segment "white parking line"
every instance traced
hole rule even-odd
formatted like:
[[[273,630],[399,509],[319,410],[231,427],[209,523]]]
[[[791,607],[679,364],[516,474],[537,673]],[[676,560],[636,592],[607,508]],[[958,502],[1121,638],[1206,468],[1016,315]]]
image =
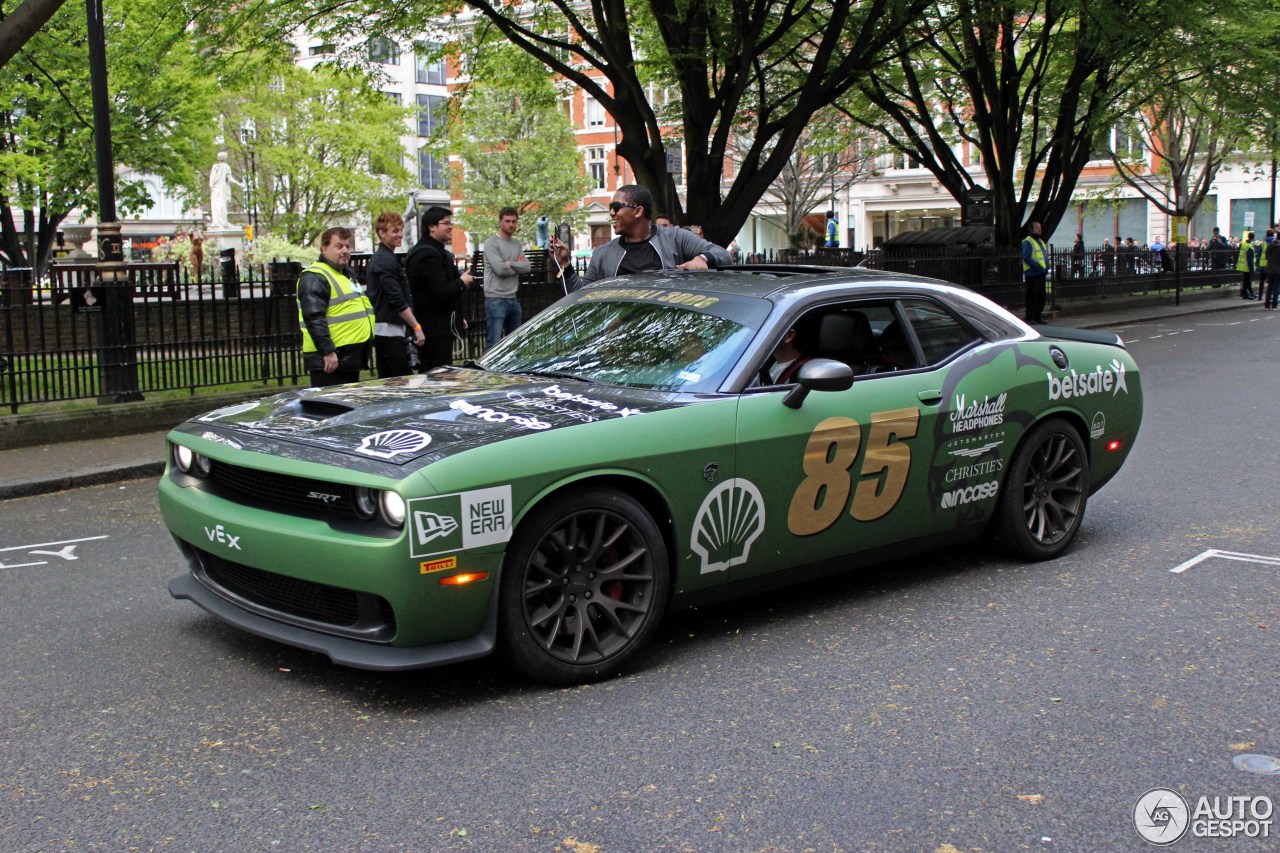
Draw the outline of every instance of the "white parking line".
[[[106,535],[74,539],[38,543],[22,546],[0,547],[0,552],[24,550],[31,550],[39,548],[44,548],[56,545],[68,545],[76,543],[100,540],[110,537]]]
[[[1189,569],[1207,560],[1217,558],[1236,561],[1257,563],[1265,565],[1280,566],[1280,558],[1226,551],[1215,549],[1210,549],[1183,563],[1169,570],[1172,573],[1184,573]]]

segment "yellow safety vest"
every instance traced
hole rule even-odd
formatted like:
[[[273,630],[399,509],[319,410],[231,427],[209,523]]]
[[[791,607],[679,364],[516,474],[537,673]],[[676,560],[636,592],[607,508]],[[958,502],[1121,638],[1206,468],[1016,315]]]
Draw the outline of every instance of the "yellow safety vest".
[[[1250,272],[1254,268],[1250,266],[1248,254],[1253,251],[1253,246],[1251,242],[1247,241],[1242,241],[1240,247],[1237,265],[1237,270],[1243,272]],[[1254,261],[1255,265],[1257,261],[1255,257]]]
[[[372,339],[374,332],[374,310],[369,300],[353,281],[323,262],[316,261],[302,272],[321,274],[330,284],[330,297],[326,314],[330,335],[336,347],[362,342]],[[317,348],[307,329],[299,302],[299,319],[303,340],[303,353],[316,352]]]
[[[1047,271],[1046,252],[1046,246],[1041,240],[1031,236],[1027,236],[1023,242],[1025,244],[1029,242],[1032,248],[1032,257],[1038,264],[1040,269]],[[1023,260],[1022,269],[1024,275],[1031,267],[1027,262]]]

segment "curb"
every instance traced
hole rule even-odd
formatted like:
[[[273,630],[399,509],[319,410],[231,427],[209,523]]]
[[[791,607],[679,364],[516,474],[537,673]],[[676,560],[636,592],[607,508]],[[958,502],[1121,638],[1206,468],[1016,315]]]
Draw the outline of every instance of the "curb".
[[[163,473],[165,463],[161,461],[135,464],[111,468],[105,468],[48,479],[9,484],[0,484],[0,501],[53,493],[84,487],[108,484],[120,481],[158,477]]]

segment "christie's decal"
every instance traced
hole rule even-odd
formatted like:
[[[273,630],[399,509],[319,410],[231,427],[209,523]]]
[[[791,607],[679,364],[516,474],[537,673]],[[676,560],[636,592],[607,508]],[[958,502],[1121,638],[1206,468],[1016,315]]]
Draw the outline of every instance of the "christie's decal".
[[[948,484],[978,476],[986,476],[1002,471],[1002,461],[997,458],[969,464],[961,465],[946,472],[944,480]]]
[[[419,558],[506,542],[511,538],[512,512],[511,487],[507,485],[491,488],[410,500],[408,504],[411,558]]]
[[[1074,369],[1070,370],[1070,375],[1059,378],[1047,371],[1049,401],[1076,397],[1076,398],[1108,393],[1115,397],[1122,391],[1128,393],[1126,382],[1125,365],[1117,359],[1113,359],[1108,367],[1097,365],[1091,372],[1079,373]]]
[[[1008,393],[1002,393],[993,400],[988,396],[984,396],[983,402],[974,401],[966,403],[966,396],[959,393],[955,398],[955,406],[949,417],[953,433],[960,433],[997,426],[1003,423],[1004,419],[1003,413]]]

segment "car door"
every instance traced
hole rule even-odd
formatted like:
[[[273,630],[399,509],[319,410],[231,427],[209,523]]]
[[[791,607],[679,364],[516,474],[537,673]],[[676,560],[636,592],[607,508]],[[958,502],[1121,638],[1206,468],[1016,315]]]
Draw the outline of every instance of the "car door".
[[[843,351],[827,342],[817,347],[817,355],[852,363],[856,374],[852,387],[842,392],[810,392],[798,409],[783,404],[790,388],[762,389],[744,394],[738,406],[736,478],[749,499],[761,505],[759,532],[748,553],[736,562],[718,561],[728,580],[738,580],[911,539],[943,526],[926,508],[924,496],[933,449],[923,446],[934,433],[942,396],[938,371],[921,366],[920,347],[907,328],[905,316],[894,300],[871,300],[824,306],[816,310],[825,315],[861,315],[869,320],[874,340],[869,350],[861,344]],[[891,354],[881,347],[880,340],[893,345]]]

